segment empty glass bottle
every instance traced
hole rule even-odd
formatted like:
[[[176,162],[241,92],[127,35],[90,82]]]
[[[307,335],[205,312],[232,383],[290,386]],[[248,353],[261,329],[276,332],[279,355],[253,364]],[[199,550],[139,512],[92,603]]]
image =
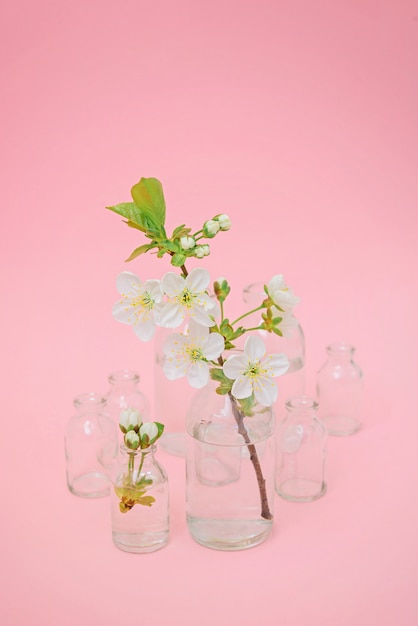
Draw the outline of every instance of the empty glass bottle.
[[[140,380],[140,375],[130,369],[123,369],[111,373],[108,378],[110,389],[106,396],[107,404],[107,412],[118,426],[121,410],[134,409],[139,412],[142,421],[146,421],[149,417],[150,411],[148,400],[138,387]]]
[[[77,396],[73,402],[77,412],[68,422],[65,439],[67,485],[70,491],[78,496],[90,498],[105,496],[109,494],[109,478],[108,471],[117,453],[118,438],[116,425],[105,412],[106,400],[101,394],[91,392]]]
[[[328,360],[317,373],[317,397],[320,405],[319,416],[327,428],[329,435],[346,436],[353,434],[361,428],[361,410],[363,390],[363,375],[361,369],[353,360],[355,349],[352,345],[345,343],[333,343],[327,347]]]
[[[114,544],[120,549],[128,552],[139,553],[153,552],[165,546],[168,541],[169,533],[169,492],[167,475],[163,468],[155,458],[156,444],[152,445],[148,448],[132,450],[121,444],[118,462],[112,472],[111,508],[112,534]]]
[[[276,492],[285,499],[297,502],[307,502],[316,500],[326,492],[325,473],[327,431],[315,415],[319,405],[307,395],[291,398],[286,404],[287,416],[278,426],[276,456],[275,483]]]

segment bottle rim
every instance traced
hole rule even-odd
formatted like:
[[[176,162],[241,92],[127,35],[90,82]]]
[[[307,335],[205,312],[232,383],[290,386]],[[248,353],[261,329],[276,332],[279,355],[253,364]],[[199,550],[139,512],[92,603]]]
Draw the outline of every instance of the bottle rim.
[[[113,372],[109,375],[108,380],[110,384],[114,384],[127,383],[127,382],[136,384],[140,381],[140,377],[138,373],[132,370],[128,369],[120,369],[122,370],[117,370]]]
[[[298,396],[294,396],[288,399],[286,403],[286,409],[291,410],[310,409],[317,410],[319,405],[314,399],[308,396],[304,395],[300,395]]]
[[[107,399],[100,393],[91,391],[79,394],[73,398],[73,405],[78,409],[81,407],[89,408],[90,407],[103,407],[107,404]]]
[[[355,347],[349,342],[341,341],[337,341],[329,344],[326,348],[328,354],[334,353],[343,354],[348,354],[353,355],[355,351]]]

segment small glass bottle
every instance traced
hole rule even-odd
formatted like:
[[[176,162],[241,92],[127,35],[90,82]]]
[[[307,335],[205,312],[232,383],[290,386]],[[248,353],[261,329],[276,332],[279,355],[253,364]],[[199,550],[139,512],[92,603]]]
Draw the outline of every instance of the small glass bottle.
[[[139,412],[142,421],[146,421],[150,414],[149,402],[145,395],[141,392],[138,386],[140,379],[140,375],[130,369],[122,369],[109,374],[108,381],[111,387],[106,396],[108,413],[116,425],[118,425],[121,411],[128,409],[134,409]]]
[[[363,390],[363,375],[361,369],[353,360],[355,349],[352,345],[340,342],[329,345],[326,350],[328,355],[327,361],[317,373],[317,396],[320,407],[319,416],[327,428],[329,435],[344,436],[352,435],[361,428],[361,410]]]
[[[112,472],[111,508],[112,534],[114,544],[121,550],[136,553],[145,553],[155,551],[167,545],[169,534],[169,492],[167,475],[164,469],[155,458],[156,444],[152,445],[148,448],[132,450],[121,444],[118,462]]]
[[[118,437],[116,425],[105,412],[106,400],[101,394],[91,392],[76,396],[73,402],[77,412],[68,422],[65,438],[66,465],[67,483],[69,490],[75,495],[88,498],[100,497],[109,495],[109,477],[107,471],[117,454]]]
[[[286,404],[287,416],[278,426],[276,456],[275,484],[276,492],[284,499],[296,502],[307,502],[315,500],[322,496],[326,492],[325,473],[327,431],[315,415],[319,405],[308,396],[300,396],[290,399]]]

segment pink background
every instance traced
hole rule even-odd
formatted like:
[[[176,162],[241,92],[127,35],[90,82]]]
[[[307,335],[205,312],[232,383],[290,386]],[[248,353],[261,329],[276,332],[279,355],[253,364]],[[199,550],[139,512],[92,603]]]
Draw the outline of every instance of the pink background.
[[[2,360],[1,514],[2,624],[17,626],[146,624],[308,626],[412,626],[418,622],[417,579],[417,446],[416,361],[417,269],[418,7],[414,0],[223,0],[201,1],[4,0],[0,39],[3,93],[1,293]],[[322,500],[305,506],[277,500],[274,536],[265,544],[245,553],[222,553],[201,548],[190,539],[184,519],[184,460],[160,453],[171,479],[171,541],[163,551],[141,557],[120,552],[111,543],[108,500],[84,501],[66,491],[63,436],[75,394],[88,390],[106,390],[108,373],[123,366],[140,371],[144,390],[152,396],[152,346],[139,343],[129,329],[114,322],[109,311],[116,298],[115,277],[126,266],[122,260],[142,241],[103,206],[129,200],[129,188],[143,176],[157,176],[164,185],[170,227],[186,219],[195,227],[219,211],[230,214],[234,228],[215,240],[206,266],[214,277],[225,274],[234,285],[234,306],[244,285],[282,272],[302,300],[296,311],[307,336],[308,393],[314,393],[314,376],[329,341],[341,339],[353,342],[366,379],[364,429],[353,438],[329,441],[328,493]],[[161,276],[170,267],[150,256],[128,266],[144,277]]]

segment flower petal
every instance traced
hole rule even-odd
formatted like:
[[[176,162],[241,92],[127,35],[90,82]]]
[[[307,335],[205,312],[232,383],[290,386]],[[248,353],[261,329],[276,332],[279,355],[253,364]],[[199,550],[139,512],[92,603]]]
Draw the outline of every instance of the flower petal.
[[[233,355],[229,357],[223,365],[223,369],[224,373],[229,379],[234,380],[238,378],[247,368],[249,363],[247,357],[244,355]]]
[[[256,335],[252,335],[247,338],[244,347],[244,353],[248,358],[250,362],[258,361],[263,357],[266,351],[265,345],[262,339]]]
[[[208,383],[209,379],[209,369],[207,363],[200,361],[196,362],[189,368],[187,376],[190,384],[193,388],[199,389],[203,387]]]
[[[203,346],[207,340],[209,335],[209,330],[207,326],[200,324],[194,320],[192,318],[189,322],[187,336],[189,341],[199,347]]]
[[[165,293],[170,297],[174,297],[182,292],[185,286],[184,278],[173,272],[169,272],[164,275],[161,281],[161,285],[164,293]]]
[[[214,332],[209,334],[209,336],[203,346],[203,354],[208,360],[212,360],[218,358],[224,349],[225,343],[224,337],[218,333]]]
[[[267,370],[267,376],[274,377],[282,375],[286,373],[288,369],[290,364],[288,359],[286,355],[282,353],[278,354],[269,355],[262,360],[261,365],[263,369]]]
[[[131,272],[126,271],[121,273],[117,276],[116,283],[117,290],[121,294],[137,294],[143,291],[143,284],[141,280],[138,276]]]
[[[131,325],[136,321],[136,317],[137,313],[136,307],[130,305],[128,300],[124,298],[115,303],[112,309],[112,314],[114,318],[118,321],[122,323]]]
[[[251,379],[247,376],[241,376],[236,379],[233,385],[231,390],[232,394],[235,398],[240,399],[246,398],[252,395],[253,388],[252,386]]]
[[[165,355],[169,355],[173,356],[179,352],[183,351],[184,346],[187,342],[186,338],[182,334],[178,333],[173,333],[168,336],[164,342],[163,347],[163,351]]]
[[[205,291],[208,286],[210,282],[210,275],[208,271],[204,269],[200,268],[193,268],[185,279],[187,287],[192,293],[201,293]]]
[[[144,289],[151,297],[156,303],[160,302],[162,298],[162,294],[161,285],[160,281],[155,279],[150,279],[145,282]]]
[[[277,386],[275,382],[271,377],[267,376],[261,376],[260,374],[254,382],[254,394],[257,401],[260,405],[268,407],[272,405],[276,401],[278,394],[278,390]]]
[[[206,310],[210,310],[212,315],[213,314],[213,310],[216,306],[217,303],[207,294],[203,293],[199,293],[199,295],[195,297],[194,302],[197,305],[202,307]]]
[[[164,373],[166,377],[170,380],[175,380],[182,377],[186,375],[188,367],[188,364],[185,362],[182,363],[173,358],[167,357],[164,363],[163,368]]]
[[[179,303],[175,302],[167,302],[164,306],[160,313],[159,320],[159,324],[164,327],[169,328],[174,328],[180,325],[184,318],[184,313],[183,309]]]
[[[189,310],[191,317],[197,322],[204,326],[210,327],[215,325],[216,323],[209,314],[204,311],[201,307],[193,305]]]
[[[153,316],[148,312],[143,312],[149,314],[145,315],[141,315],[138,320],[133,326],[134,333],[139,339],[145,342],[151,340],[154,334],[155,330],[155,322]]]

